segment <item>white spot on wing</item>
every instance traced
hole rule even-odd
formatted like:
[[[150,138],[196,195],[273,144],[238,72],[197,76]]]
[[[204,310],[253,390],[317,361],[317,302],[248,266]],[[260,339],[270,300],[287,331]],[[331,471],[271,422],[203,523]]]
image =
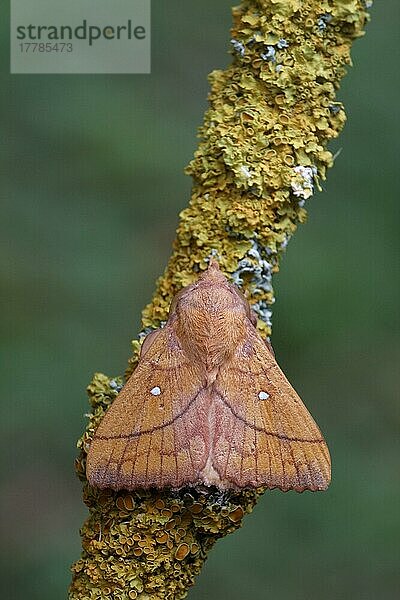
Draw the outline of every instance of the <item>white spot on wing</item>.
[[[152,388],[150,392],[153,396],[157,396],[161,394],[161,390],[160,387],[156,386]]]
[[[261,400],[267,400],[269,398],[269,394],[268,393],[264,391],[260,391],[258,395],[258,398]]]

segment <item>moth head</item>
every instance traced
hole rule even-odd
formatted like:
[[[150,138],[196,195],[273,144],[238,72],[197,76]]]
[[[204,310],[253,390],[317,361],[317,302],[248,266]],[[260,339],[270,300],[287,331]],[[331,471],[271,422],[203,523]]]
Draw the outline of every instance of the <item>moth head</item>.
[[[219,264],[215,258],[211,258],[207,270],[200,276],[199,281],[212,281],[223,284],[227,283],[227,279],[221,271],[219,265]]]
[[[210,261],[208,269],[201,277],[201,279],[218,285],[218,283],[222,285],[229,290],[230,294],[234,297],[236,305],[242,307],[247,317],[255,327],[257,323],[257,317],[254,311],[252,310],[250,305],[244,294],[240,288],[233,284],[229,283],[227,279],[221,271],[218,263],[213,257]]]
[[[213,257],[207,268],[194,283],[190,284],[177,293],[172,302],[170,308],[170,319],[173,320],[176,316],[191,320],[197,316],[201,319],[202,316],[207,319],[213,315],[225,315],[227,321],[231,319],[232,323],[238,319],[246,318],[250,320],[254,326],[256,323],[256,317],[243,293],[236,285],[230,283],[227,278],[220,269],[218,262]]]
[[[214,287],[220,285],[225,286],[229,285],[227,279],[220,270],[218,262],[213,258],[211,258],[209,265],[206,271],[203,272],[195,282],[184,287],[173,297],[170,307],[170,315],[173,315],[181,301],[191,297],[193,292],[200,287],[200,290],[203,286],[208,287]]]

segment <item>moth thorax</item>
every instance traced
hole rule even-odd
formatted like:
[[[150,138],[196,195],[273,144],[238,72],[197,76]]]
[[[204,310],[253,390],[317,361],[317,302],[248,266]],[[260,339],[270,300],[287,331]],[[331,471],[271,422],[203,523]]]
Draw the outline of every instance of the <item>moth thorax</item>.
[[[203,311],[191,310],[184,319],[179,319],[178,333],[182,346],[187,354],[211,368],[218,367],[231,357],[240,343],[243,339],[245,332],[243,315],[240,315],[236,312]]]

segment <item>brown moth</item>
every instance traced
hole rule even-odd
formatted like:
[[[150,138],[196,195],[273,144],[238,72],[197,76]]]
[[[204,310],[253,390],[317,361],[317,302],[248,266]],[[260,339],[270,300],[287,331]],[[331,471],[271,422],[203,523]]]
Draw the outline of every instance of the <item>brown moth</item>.
[[[284,490],[326,490],[330,481],[330,458],[327,446],[318,427],[276,362],[272,349],[261,337],[255,326],[256,318],[244,296],[221,272],[216,261],[212,260],[207,271],[194,283],[181,290],[173,300],[166,326],[148,335],[143,344],[138,366],[101,421],[89,449],[86,472],[90,484],[99,488],[126,489],[214,485],[221,489],[265,486]]]

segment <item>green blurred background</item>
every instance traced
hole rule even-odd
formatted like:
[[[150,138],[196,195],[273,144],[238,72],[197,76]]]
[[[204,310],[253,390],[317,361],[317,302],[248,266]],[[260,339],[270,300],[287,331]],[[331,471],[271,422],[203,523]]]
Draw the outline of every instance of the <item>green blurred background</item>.
[[[1,8],[1,153],[2,241],[0,259],[2,293],[1,426],[1,597],[10,600],[53,600],[66,597],[70,563],[80,556],[79,528],[86,514],[74,470],[75,442],[83,430],[88,407],[84,390],[95,370],[114,375],[123,372],[130,352],[130,341],[138,331],[141,308],[147,303],[169,255],[179,211],[188,204],[190,181],[182,172],[196,148],[196,131],[206,107],[207,73],[229,63],[230,1],[153,2],[152,75],[114,76],[10,76],[8,70],[8,12]],[[397,386],[399,355],[399,184],[398,153],[399,125],[398,32],[400,12],[398,0],[375,3],[367,36],[353,47],[354,64],[338,96],[347,105],[348,125],[333,149],[343,148],[324,188],[309,204],[309,220],[290,242],[276,285],[273,341],[278,359],[326,434],[333,458],[333,484],[326,494],[267,492],[241,530],[217,545],[189,596],[190,600],[288,599],[303,600],[374,599],[391,600],[399,597],[399,407]]]

